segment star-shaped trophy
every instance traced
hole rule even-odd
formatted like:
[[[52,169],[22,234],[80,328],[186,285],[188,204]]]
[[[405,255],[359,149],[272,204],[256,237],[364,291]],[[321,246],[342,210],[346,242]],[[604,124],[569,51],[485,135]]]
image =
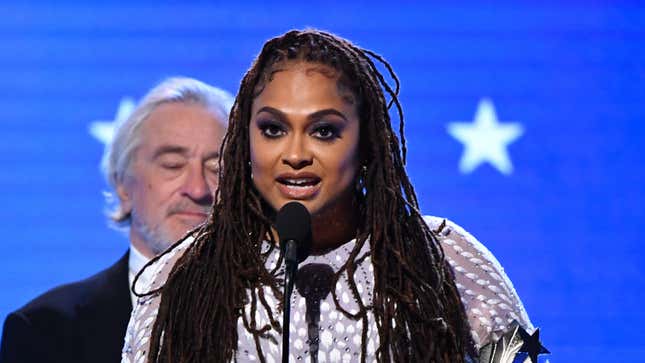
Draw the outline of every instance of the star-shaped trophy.
[[[532,335],[530,335],[521,327],[519,327],[518,331],[523,341],[523,344],[519,351],[520,352],[527,353],[533,363],[537,363],[537,358],[539,354],[549,354],[550,352],[543,346],[539,340],[539,329],[536,329]]]
[[[539,342],[539,329],[536,329],[531,335],[515,320],[511,325],[511,329],[496,341],[488,344],[481,348],[479,360],[480,363],[538,363],[538,355],[551,353]]]

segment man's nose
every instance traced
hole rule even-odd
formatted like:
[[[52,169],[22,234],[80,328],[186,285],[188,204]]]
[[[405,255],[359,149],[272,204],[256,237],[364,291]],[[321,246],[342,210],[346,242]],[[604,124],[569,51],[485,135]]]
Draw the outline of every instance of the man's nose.
[[[282,162],[290,166],[295,169],[301,169],[313,163],[313,156],[305,136],[301,135],[293,135],[287,142],[286,148],[283,153]]]
[[[198,163],[194,163],[189,166],[182,188],[182,193],[194,201],[203,204],[211,204],[213,196],[213,191],[206,178],[206,171],[204,167]]]

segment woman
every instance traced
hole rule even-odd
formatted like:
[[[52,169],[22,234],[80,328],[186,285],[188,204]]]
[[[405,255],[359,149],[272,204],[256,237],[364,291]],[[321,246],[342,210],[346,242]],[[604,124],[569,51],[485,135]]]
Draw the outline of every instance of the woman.
[[[300,201],[312,215],[312,254],[299,266],[314,265],[330,271],[330,293],[319,297],[314,306],[302,287],[293,292],[290,337],[290,361],[411,361],[464,362],[477,355],[477,349],[506,333],[514,319],[527,328],[532,328],[518,298],[496,261],[478,242],[458,226],[432,216],[424,220],[419,211],[417,199],[404,168],[405,152],[402,111],[398,99],[398,80],[387,63],[377,55],[326,32],[309,30],[289,32],[267,42],[241,83],[222,149],[222,166],[217,201],[206,224],[151,263],[152,285],[145,287],[135,285],[135,291],[143,292],[131,319],[124,349],[124,361],[175,362],[280,361],[282,281],[284,270],[273,227],[274,213],[289,201]],[[401,145],[390,125],[389,108],[394,103],[400,116]],[[386,82],[371,59],[383,62],[396,82],[394,90]],[[392,99],[387,103],[382,88]]]

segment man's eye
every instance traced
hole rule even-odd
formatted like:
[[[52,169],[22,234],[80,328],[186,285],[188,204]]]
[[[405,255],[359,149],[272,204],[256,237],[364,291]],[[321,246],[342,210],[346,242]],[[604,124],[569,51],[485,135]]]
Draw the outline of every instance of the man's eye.
[[[259,125],[262,135],[269,138],[276,138],[282,136],[285,132],[283,128],[279,125],[274,123],[268,122],[266,123],[262,123]]]
[[[219,171],[219,165],[218,160],[210,160],[206,162],[205,163],[205,168],[209,171],[215,174],[217,174]]]
[[[322,140],[330,140],[335,138],[339,136],[339,132],[338,132],[337,128],[331,125],[324,125],[317,127],[312,134],[313,136]]]
[[[179,169],[184,165],[180,163],[162,163],[161,166],[162,168],[170,170],[175,170]]]
[[[162,169],[167,170],[177,170],[183,168],[186,163],[186,161],[180,158],[174,157],[173,157],[169,155],[167,156],[162,157],[158,160],[158,164]]]

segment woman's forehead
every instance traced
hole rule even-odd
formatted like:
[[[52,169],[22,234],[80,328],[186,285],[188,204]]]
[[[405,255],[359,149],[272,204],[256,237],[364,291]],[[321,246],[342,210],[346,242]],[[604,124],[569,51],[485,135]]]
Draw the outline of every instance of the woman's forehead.
[[[303,71],[308,75],[313,72],[317,72],[331,78],[337,78],[341,72],[329,65],[325,64],[321,62],[315,62],[303,60],[286,60],[277,63],[270,69],[271,73],[287,70],[299,70]]]
[[[280,62],[268,69],[266,74],[260,81],[256,87],[256,91],[254,94],[254,100],[262,93],[269,83],[273,82],[275,78],[283,72],[296,73],[309,77],[323,76],[330,80],[335,81],[338,94],[347,102],[351,104],[356,104],[356,96],[341,71],[323,63],[317,62],[313,62],[302,60],[288,60]],[[297,77],[289,77],[288,80],[292,82],[297,81]]]

